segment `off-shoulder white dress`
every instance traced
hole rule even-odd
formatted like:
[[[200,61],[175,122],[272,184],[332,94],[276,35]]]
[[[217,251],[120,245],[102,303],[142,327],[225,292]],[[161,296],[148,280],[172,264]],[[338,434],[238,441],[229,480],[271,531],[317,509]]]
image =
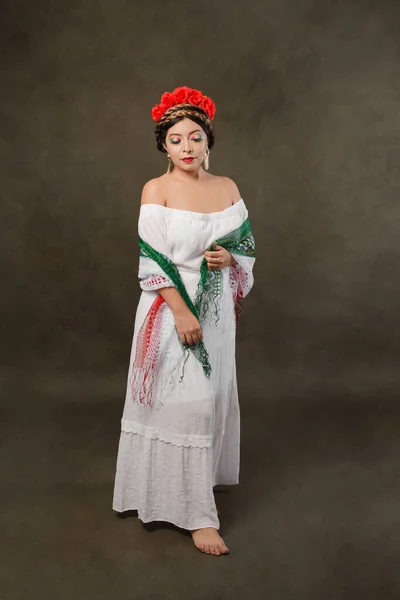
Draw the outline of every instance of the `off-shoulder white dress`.
[[[160,288],[171,284],[160,270],[159,276],[147,272],[146,260],[140,260],[139,275],[142,291],[136,315],[126,397],[122,419],[115,480],[113,507],[117,512],[136,509],[142,522],[167,521],[187,530],[209,527],[220,528],[212,487],[218,484],[237,484],[239,475],[240,419],[236,376],[235,355],[236,320],[232,292],[232,269],[243,269],[246,274],[245,296],[253,285],[251,258],[243,257],[238,265],[223,269],[223,292],[220,300],[219,321],[202,324],[204,339],[212,369],[210,378],[206,377],[198,360],[191,354],[184,366],[179,362],[182,354],[172,313],[167,305],[161,340],[161,356],[156,369],[155,400],[150,407],[134,401],[129,384],[134,357],[137,334]],[[195,295],[204,253],[214,241],[239,227],[247,217],[247,208],[242,200],[222,211],[207,214],[147,204],[141,206],[139,220],[139,235],[159,251],[168,256],[176,265],[192,300]]]

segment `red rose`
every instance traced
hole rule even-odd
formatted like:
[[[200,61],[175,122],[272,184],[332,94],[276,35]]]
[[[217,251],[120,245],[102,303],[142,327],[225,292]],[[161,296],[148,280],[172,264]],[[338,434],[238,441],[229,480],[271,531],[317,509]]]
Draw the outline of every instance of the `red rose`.
[[[160,104],[156,105],[155,105],[152,110],[152,116],[155,121],[158,122],[164,114],[166,109]]]
[[[166,92],[162,95],[161,100],[161,104],[165,109],[166,110],[173,106],[175,102],[174,103],[174,98],[172,93],[168,92]]]
[[[190,104],[197,105],[195,106],[200,105],[201,102],[203,98],[203,95],[201,91],[195,89],[191,89],[187,99]]]
[[[200,104],[200,106],[208,115],[210,119],[213,119],[215,115],[216,111],[215,103],[214,103],[210,97],[204,96]]]
[[[175,104],[181,104],[186,103],[189,94],[191,90],[188,87],[184,86],[175,89],[172,94],[175,102]]]

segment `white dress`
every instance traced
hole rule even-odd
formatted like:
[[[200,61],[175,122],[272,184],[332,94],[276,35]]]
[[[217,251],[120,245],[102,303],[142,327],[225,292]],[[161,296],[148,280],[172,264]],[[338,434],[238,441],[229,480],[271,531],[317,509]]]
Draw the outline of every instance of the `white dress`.
[[[209,527],[220,528],[213,492],[213,486],[220,484],[237,484],[239,475],[240,420],[236,376],[235,353],[236,321],[230,276],[231,266],[222,270],[223,291],[220,299],[219,320],[202,324],[203,336],[212,369],[211,376],[207,379],[198,360],[190,352],[185,365],[181,362],[182,351],[171,310],[167,305],[161,338],[161,358],[158,362],[155,381],[155,400],[150,407],[134,401],[129,383],[138,332],[160,288],[168,286],[168,279],[146,273],[146,261],[141,261],[139,269],[142,291],[136,315],[126,397],[121,424],[113,502],[114,511],[136,510],[142,522],[167,521],[187,530]],[[247,211],[243,198],[239,202],[220,212],[204,213],[175,209],[153,204],[141,205],[139,219],[139,235],[165,254],[175,263],[192,300],[195,295],[204,253],[214,241],[239,227],[247,217]],[[250,268],[247,278],[246,294],[251,288],[253,281]]]

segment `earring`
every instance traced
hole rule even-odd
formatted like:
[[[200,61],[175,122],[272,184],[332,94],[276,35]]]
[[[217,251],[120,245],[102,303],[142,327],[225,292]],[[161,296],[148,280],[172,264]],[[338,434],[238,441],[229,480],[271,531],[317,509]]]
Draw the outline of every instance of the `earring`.
[[[167,154],[168,160],[167,174],[168,172],[169,174],[172,170],[172,161],[169,154]]]
[[[210,152],[208,147],[205,154],[204,163],[204,168],[207,172],[209,169],[209,160]]]

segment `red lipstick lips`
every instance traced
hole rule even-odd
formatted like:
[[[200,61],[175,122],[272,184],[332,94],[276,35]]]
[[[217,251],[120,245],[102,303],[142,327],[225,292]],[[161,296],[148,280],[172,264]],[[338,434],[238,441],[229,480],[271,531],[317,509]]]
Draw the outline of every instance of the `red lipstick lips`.
[[[181,159],[186,163],[190,163],[194,161],[194,158],[192,157],[189,157]]]

